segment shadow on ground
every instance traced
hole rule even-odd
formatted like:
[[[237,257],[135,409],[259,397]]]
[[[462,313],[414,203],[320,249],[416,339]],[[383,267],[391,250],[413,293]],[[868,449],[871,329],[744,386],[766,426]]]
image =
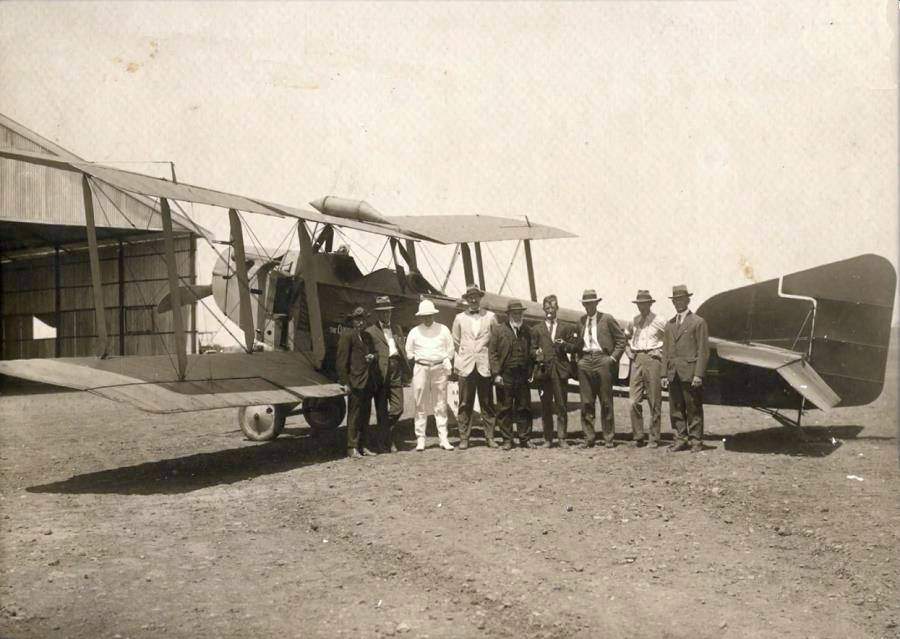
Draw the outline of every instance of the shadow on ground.
[[[777,426],[723,437],[725,450],[731,452],[765,454],[778,454],[807,457],[825,457],[839,448],[844,440],[870,439],[879,440],[890,440],[890,437],[861,437],[860,433],[865,429],[861,425],[837,425],[835,426],[805,426],[800,429]]]

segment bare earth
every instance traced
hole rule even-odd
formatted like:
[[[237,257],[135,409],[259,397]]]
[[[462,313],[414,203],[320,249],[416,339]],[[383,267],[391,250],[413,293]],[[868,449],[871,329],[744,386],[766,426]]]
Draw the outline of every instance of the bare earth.
[[[0,552],[0,636],[7,637],[685,637],[900,637],[897,368],[894,356],[883,396],[873,406],[807,415],[809,443],[793,440],[769,416],[747,409],[707,407],[707,450],[699,455],[629,448],[627,399],[616,398],[616,424],[624,445],[614,449],[494,452],[479,445],[465,452],[431,449],[350,461],[340,457],[340,448],[320,449],[299,417],[290,419],[286,435],[271,444],[242,441],[232,410],[164,417],[150,415],[82,393],[8,393],[0,398]],[[577,410],[569,417],[579,438]],[[664,437],[671,437],[664,412]]]

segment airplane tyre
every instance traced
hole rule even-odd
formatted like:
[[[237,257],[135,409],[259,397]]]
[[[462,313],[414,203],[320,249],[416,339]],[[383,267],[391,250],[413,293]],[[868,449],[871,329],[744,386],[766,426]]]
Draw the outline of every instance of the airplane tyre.
[[[331,397],[329,398],[308,398],[303,401],[302,414],[312,429],[317,431],[334,430],[341,424],[346,414],[346,403],[343,397]]]
[[[242,407],[238,411],[238,422],[241,430],[248,440],[255,441],[269,441],[275,439],[283,431],[289,407],[288,405],[275,404],[277,405],[262,405]]]

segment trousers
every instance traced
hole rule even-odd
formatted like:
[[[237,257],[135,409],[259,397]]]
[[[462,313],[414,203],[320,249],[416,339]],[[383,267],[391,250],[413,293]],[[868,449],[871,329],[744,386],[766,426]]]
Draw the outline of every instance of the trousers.
[[[692,387],[691,380],[683,381],[676,373],[669,385],[669,403],[671,424],[677,442],[696,444],[702,443],[703,433],[703,398],[702,387]]]
[[[478,397],[485,437],[487,439],[493,438],[496,415],[496,410],[493,398],[493,388],[490,378],[479,374],[476,368],[469,375],[459,378],[459,405],[457,417],[460,440],[466,441],[470,438],[472,423],[472,414],[476,392]]]
[[[649,440],[659,443],[660,437],[660,430],[662,395],[661,385],[662,365],[661,361],[645,352],[637,352],[633,361],[631,370],[629,394],[631,409],[631,421],[634,441],[640,441],[644,439],[643,416],[642,400],[647,399],[650,410]]]
[[[512,441],[514,436],[512,426],[514,421],[516,422],[520,441],[527,441],[532,431],[533,421],[530,406],[530,388],[528,382],[528,371],[522,369],[503,374],[503,384],[498,388],[499,404],[497,415],[498,426],[502,436],[507,441]]]
[[[351,389],[348,401],[347,435],[348,439],[347,444],[348,449],[357,449],[361,446],[370,447],[375,444],[374,434],[369,426],[371,414],[372,400],[374,395],[372,387],[367,387],[360,389]]]
[[[601,412],[600,417],[603,436],[606,442],[612,442],[614,437],[613,386],[614,369],[616,362],[610,356],[600,353],[587,353],[578,362],[578,374],[582,408],[582,426],[585,442],[590,445],[596,441],[595,422],[596,415],[595,404],[599,398]]]
[[[416,437],[421,438],[426,436],[427,417],[430,413],[434,415],[439,437],[443,441],[448,438],[447,425],[447,394],[448,372],[442,363],[427,365],[416,363],[414,367],[412,385],[415,407],[414,425]]]
[[[568,379],[562,379],[555,371],[551,371],[541,384],[540,389],[543,435],[545,442],[552,442],[554,433],[553,424],[553,417],[556,416],[556,435],[561,440],[565,440],[567,436],[567,411]]]
[[[381,446],[388,449],[392,443],[396,444],[396,425],[402,415],[404,406],[402,372],[402,365],[398,357],[391,357],[388,361],[388,375],[386,380],[375,389],[374,399],[378,429],[378,439]]]

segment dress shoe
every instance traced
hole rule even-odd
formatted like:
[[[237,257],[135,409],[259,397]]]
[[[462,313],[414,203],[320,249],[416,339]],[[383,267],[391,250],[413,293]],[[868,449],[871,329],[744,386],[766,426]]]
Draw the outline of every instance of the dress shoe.
[[[701,452],[704,450],[702,443],[693,443],[695,444],[691,444],[690,448],[692,453],[696,453]]]
[[[650,441],[648,444],[648,448],[655,449],[659,447],[659,442],[655,441]]]
[[[616,447],[616,446],[615,442],[611,441],[608,441],[604,443],[605,448],[611,449]]]
[[[446,440],[440,442],[439,446],[444,450],[450,451],[454,450],[454,447]]]
[[[685,442],[677,441],[670,446],[668,450],[672,452],[677,452],[687,450],[689,449],[689,445]]]
[[[645,443],[643,439],[637,439],[632,441],[630,445],[633,447],[638,448],[642,447],[646,444]]]
[[[505,440],[502,447],[504,451],[509,451],[513,450],[513,442],[510,440]]]
[[[424,451],[425,449],[425,441],[426,441],[424,437],[421,437],[417,438],[417,444],[415,450],[418,451]]]
[[[522,448],[531,449],[535,448],[535,445],[528,439],[524,439],[520,440],[520,447]]]
[[[562,449],[566,449],[570,448],[570,446],[568,442],[564,439],[560,439],[558,443],[558,447]]]
[[[348,449],[347,454],[348,458],[354,459],[358,459],[362,458],[362,455],[357,449],[353,448],[355,449]]]
[[[497,443],[492,437],[488,437],[485,441],[487,447],[494,449],[496,449],[499,447]]]
[[[395,443],[391,443],[390,448],[390,452],[393,453],[397,453],[399,450],[396,444]]]
[[[577,446],[581,449],[589,449],[594,447],[595,446],[595,442],[583,442]]]
[[[462,439],[461,439],[457,447],[461,450],[466,450],[468,447],[468,440]]]
[[[369,448],[363,447],[362,452],[363,455],[370,456],[374,456],[380,453],[375,451]]]

